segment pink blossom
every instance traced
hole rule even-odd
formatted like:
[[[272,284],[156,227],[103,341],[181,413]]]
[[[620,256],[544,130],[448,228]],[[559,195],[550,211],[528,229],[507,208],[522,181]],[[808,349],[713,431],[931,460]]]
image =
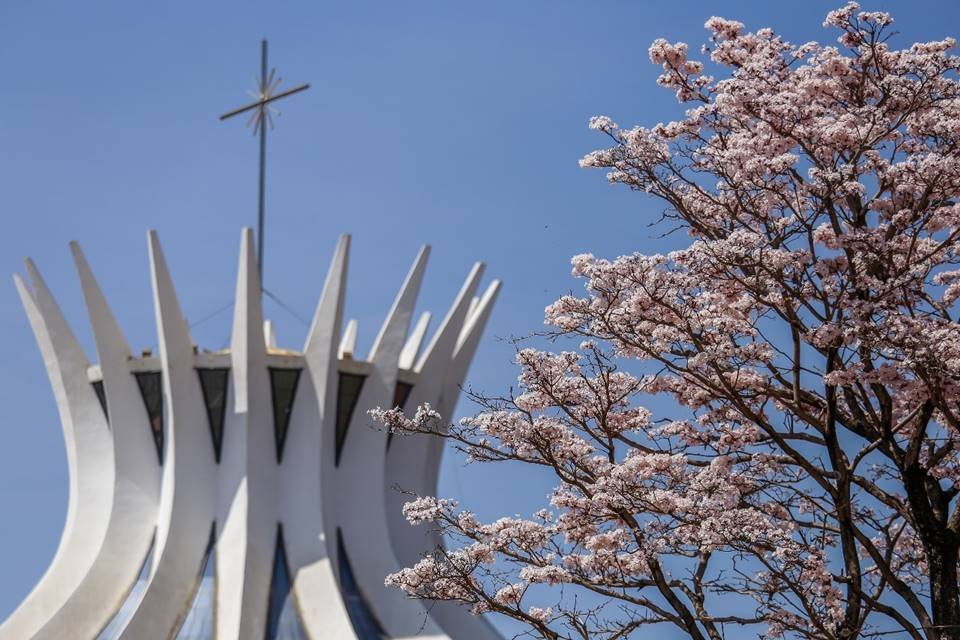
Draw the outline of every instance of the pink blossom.
[[[527,585],[523,583],[515,583],[502,588],[495,593],[493,598],[498,604],[505,605],[517,605],[523,597]]]

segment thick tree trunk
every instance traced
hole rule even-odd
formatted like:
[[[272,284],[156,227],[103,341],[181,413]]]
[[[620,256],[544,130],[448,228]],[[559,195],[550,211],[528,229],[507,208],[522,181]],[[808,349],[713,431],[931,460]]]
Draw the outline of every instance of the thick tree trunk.
[[[930,593],[930,623],[924,624],[926,636],[932,640],[960,640],[960,589],[957,566],[960,555],[960,537],[948,527],[951,500],[942,492],[938,481],[930,476],[917,462],[917,448],[908,452],[907,463],[902,470],[903,483],[912,515],[913,525],[923,547],[926,558]]]
[[[960,640],[960,589],[958,589],[958,548],[954,541],[948,540],[936,545],[931,545],[927,552],[931,599],[931,610],[933,621],[937,634],[933,637],[942,640]]]

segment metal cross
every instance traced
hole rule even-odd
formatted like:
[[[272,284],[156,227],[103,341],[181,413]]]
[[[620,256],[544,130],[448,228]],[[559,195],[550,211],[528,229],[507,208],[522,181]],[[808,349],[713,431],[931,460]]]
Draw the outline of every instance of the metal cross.
[[[253,135],[259,134],[259,198],[258,221],[258,267],[262,288],[264,240],[264,208],[266,145],[266,132],[268,123],[270,130],[274,128],[272,113],[281,114],[270,105],[274,102],[307,89],[311,86],[307,83],[279,92],[275,93],[282,79],[276,76],[276,69],[267,70],[267,42],[265,38],[262,42],[261,57],[261,74],[259,79],[255,79],[256,89],[248,93],[256,100],[252,103],[221,115],[219,119],[222,121],[247,112],[253,111],[246,125],[253,127]]]

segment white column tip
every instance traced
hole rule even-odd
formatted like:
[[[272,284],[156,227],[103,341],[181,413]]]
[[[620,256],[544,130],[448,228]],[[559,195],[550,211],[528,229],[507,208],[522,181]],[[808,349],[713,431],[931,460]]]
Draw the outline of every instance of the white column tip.
[[[276,349],[277,347],[275,328],[272,321],[268,319],[263,322],[263,329],[266,349]]]
[[[20,274],[14,273],[12,276],[15,286],[18,290],[24,294],[32,296],[29,292],[29,290]]]
[[[402,350],[404,341],[409,327],[410,318],[417,299],[429,256],[430,250],[429,245],[422,245],[404,280],[377,336],[370,351],[368,360],[373,362],[386,336],[393,335],[395,343],[398,331],[400,341],[395,347]]]
[[[429,359],[438,357],[444,359],[451,357],[464,325],[469,318],[468,314],[474,293],[484,272],[485,266],[484,262],[475,262],[472,267],[444,319],[430,341],[429,345],[416,363],[414,369],[419,372],[423,370]]]
[[[351,319],[347,324],[339,349],[339,359],[352,359],[355,351],[357,339],[358,329],[357,320]]]
[[[34,262],[30,257],[25,257],[24,263],[27,273],[27,280],[32,288],[35,300],[39,294],[45,294],[52,299],[52,295],[48,289],[45,281],[39,270]]]
[[[428,328],[432,315],[430,311],[424,311],[420,316],[401,352],[399,363],[399,369],[411,369],[414,365],[422,343]]]

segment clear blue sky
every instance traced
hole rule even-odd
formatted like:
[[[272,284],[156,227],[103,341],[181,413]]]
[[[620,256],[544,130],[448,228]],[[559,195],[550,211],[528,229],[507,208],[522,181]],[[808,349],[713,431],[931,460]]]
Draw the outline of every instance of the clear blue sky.
[[[144,230],[159,229],[187,317],[196,320],[231,300],[240,226],[254,223],[256,209],[256,143],[240,122],[219,123],[216,115],[244,102],[259,65],[259,38],[270,38],[271,58],[289,84],[310,81],[314,88],[280,105],[283,114],[269,147],[266,285],[303,316],[310,316],[337,233],[354,234],[347,315],[360,321],[360,345],[368,347],[408,265],[423,242],[434,245],[423,304],[442,314],[473,260],[482,259],[506,284],[469,378],[474,387],[500,392],[515,380],[510,346],[494,339],[539,328],[544,305],[580,284],[569,278],[569,256],[587,251],[606,256],[663,249],[646,224],[660,211],[657,204],[639,195],[609,188],[600,173],[578,169],[577,160],[604,141],[585,127],[590,115],[607,114],[624,125],[657,123],[677,112],[671,95],[653,84],[659,70],[649,63],[645,49],[655,37],[688,41],[695,52],[704,39],[703,22],[712,14],[739,19],[752,28],[771,26],[794,42],[833,39],[819,24],[834,2],[399,2],[195,3],[6,1],[0,7],[0,52],[5,90],[0,108],[0,192],[4,229],[0,236],[0,273],[19,272],[23,255],[34,257],[93,359],[93,346],[66,242],[80,240],[135,350],[155,344]],[[0,615],[5,618],[40,576],[56,548],[65,515],[67,494],[66,462],[59,423],[42,362],[11,283],[0,288]],[[459,498],[485,515],[532,511],[550,489],[547,477],[446,463],[440,493]],[[957,34],[960,6],[953,1],[863,2],[865,8],[893,11],[901,44]],[[266,312],[277,322],[280,346],[300,347],[305,327],[269,301]],[[194,330],[201,346],[221,348],[229,335],[229,313]]]

